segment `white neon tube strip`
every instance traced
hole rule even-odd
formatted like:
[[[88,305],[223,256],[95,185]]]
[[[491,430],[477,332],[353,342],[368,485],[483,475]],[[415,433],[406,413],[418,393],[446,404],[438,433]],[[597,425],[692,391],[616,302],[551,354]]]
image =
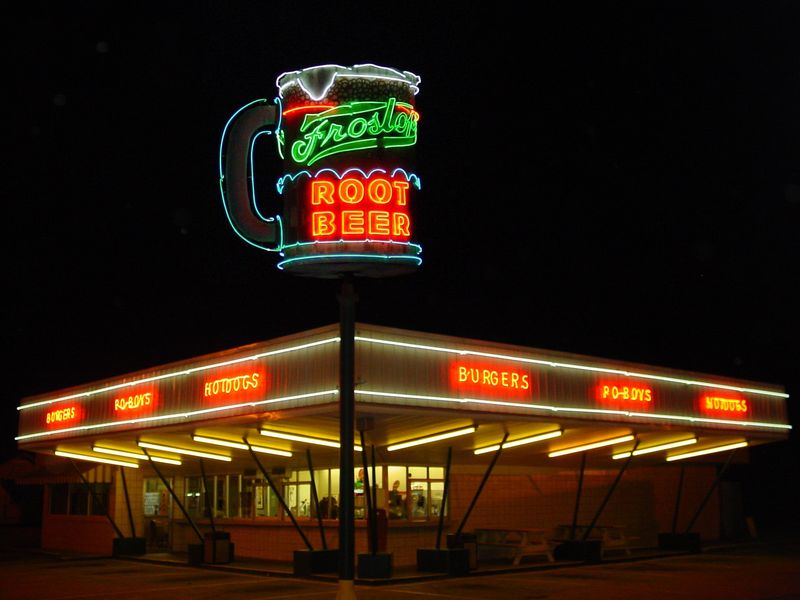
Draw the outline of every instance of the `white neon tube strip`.
[[[203,458],[207,458],[220,461],[231,462],[231,457],[223,455],[176,447],[140,441],[137,446],[144,448],[166,451]]]
[[[150,460],[154,462],[158,462],[167,464],[180,466],[182,464],[180,460],[150,455],[149,458],[147,455],[140,453],[136,453],[109,448],[100,447],[98,446],[93,446],[92,450],[99,453],[120,456],[128,458],[132,458],[138,460]]]
[[[88,430],[106,427],[155,421],[174,418],[189,418],[197,415],[237,409],[245,407],[251,407],[294,400],[338,394],[338,389],[321,391],[254,402],[242,403],[192,411],[117,421],[67,428],[16,436],[14,440],[20,440],[38,437],[61,434],[67,432]]]
[[[631,441],[635,438],[633,435],[619,437],[574,447],[564,449],[548,453],[548,457],[552,458],[574,453],[595,449],[610,445]]]
[[[783,398],[790,397],[787,393],[706,382],[638,372],[569,363],[565,363],[500,354],[452,348],[386,340],[360,336],[355,336],[356,341],[402,347],[467,356],[475,356],[559,368],[571,369],[605,373],[647,379],[722,389]]]
[[[303,442],[335,448],[339,448],[340,444],[339,441],[306,436],[298,434],[293,434],[265,429],[260,429],[260,435],[293,441]],[[361,446],[354,444],[354,451],[362,451]]]
[[[96,457],[88,455],[74,453],[60,450],[56,450],[55,453],[56,456],[73,458],[90,462],[103,463],[132,468],[137,468],[139,467],[138,463],[133,463],[100,457]]]
[[[143,384],[166,379],[188,375],[193,373],[260,359],[302,350],[330,343],[340,343],[339,336],[281,349],[262,352],[233,359],[192,368],[172,373],[163,374],[125,383],[111,385],[88,392],[81,392],[52,399],[25,404],[17,407],[18,411],[69,400],[79,400],[88,398],[92,396],[119,389],[139,386]]]
[[[473,426],[461,429],[416,439],[410,440],[387,446],[387,451],[393,451],[424,444],[439,441],[473,433],[476,431],[476,427]]]
[[[630,457],[631,455],[636,456],[684,446],[697,443],[697,438],[691,438],[687,439],[634,450],[633,452],[624,452],[612,455],[612,459],[617,460]]]
[[[193,441],[243,450],[248,450],[248,445],[244,443],[197,435],[193,435]],[[291,457],[292,453],[288,451],[250,444],[249,447],[251,448],[256,452],[286,457]]]
[[[748,446],[748,442],[744,441],[745,442],[740,442],[691,452],[668,456],[665,460],[669,462],[713,453],[725,451]]]
[[[511,448],[561,436],[563,433],[562,429],[551,432],[514,440],[508,441],[502,445],[503,449]],[[472,452],[476,455],[492,452],[500,449],[500,444],[489,446],[476,449]]]
[[[672,419],[694,423],[703,423],[707,422],[749,427],[757,427],[781,429],[787,430],[792,429],[792,425],[771,423],[715,419],[653,413],[642,413],[620,410],[596,409],[521,403],[515,402],[497,401],[468,398],[458,398],[399,393],[395,392],[384,392],[369,390],[355,390],[355,395],[430,401],[464,404],[484,404],[533,410],[542,410],[556,412],[564,412],[611,415],[628,417]]]

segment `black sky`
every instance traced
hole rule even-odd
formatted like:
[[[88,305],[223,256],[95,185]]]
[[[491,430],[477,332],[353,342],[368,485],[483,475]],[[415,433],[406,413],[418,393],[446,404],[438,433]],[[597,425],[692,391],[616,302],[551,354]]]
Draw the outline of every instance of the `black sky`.
[[[372,62],[420,74],[418,171],[423,181],[414,216],[425,262],[417,273],[389,280],[359,281],[358,321],[648,363],[786,385],[793,397],[800,394],[797,294],[800,210],[800,10],[795,2],[667,2],[533,3],[524,11],[515,3],[324,3],[219,2],[169,3],[29,2],[4,23],[5,93],[3,198],[6,210],[3,430],[4,453],[13,450],[17,405],[22,397],[336,322],[336,282],[300,279],[277,271],[275,257],[244,244],[227,225],[219,196],[217,160],[221,131],[232,112],[253,99],[275,96],[275,77],[282,72],[324,63],[352,64]],[[768,456],[786,464],[797,445],[781,445]],[[790,398],[792,419],[798,424],[797,398]]]

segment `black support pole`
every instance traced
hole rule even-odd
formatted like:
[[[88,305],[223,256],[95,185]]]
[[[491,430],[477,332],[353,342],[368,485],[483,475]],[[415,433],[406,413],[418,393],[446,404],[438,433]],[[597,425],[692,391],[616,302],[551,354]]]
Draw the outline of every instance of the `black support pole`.
[[[328,550],[322,519],[322,517],[319,506],[318,494],[314,477],[314,472],[310,449],[306,449],[306,454],[310,477],[312,500],[315,512],[317,516],[318,523],[323,549]]]
[[[355,597],[353,583],[355,571],[354,483],[353,479],[354,463],[355,416],[354,397],[355,329],[355,304],[357,299],[354,289],[352,276],[346,274],[342,279],[338,299],[340,311],[340,461],[339,564],[339,590],[337,596],[340,600]]]
[[[685,531],[686,535],[690,532],[700,514],[716,488],[735,454],[737,449],[735,447],[731,452],[723,466],[718,473],[714,481],[703,500],[697,509]]]
[[[159,469],[154,461],[150,460],[150,464],[160,479],[167,489],[182,513],[194,531],[201,543],[205,542],[204,541],[203,535],[186,510],[184,506],[168,482]],[[143,452],[150,458],[149,452],[146,448],[142,448]]]
[[[378,510],[377,503],[377,490],[376,467],[376,459],[375,446],[372,444],[371,449],[372,491],[373,528],[372,533],[373,537],[372,539],[375,550],[377,553],[378,543],[377,511]],[[362,447],[364,452],[366,452],[366,448]]]
[[[465,514],[456,531],[454,536],[456,544],[460,543],[460,536],[469,516],[475,505],[502,451],[503,445],[506,441],[508,436],[508,432],[506,432],[486,471],[482,480]]]
[[[122,481],[126,504],[127,511],[131,530],[131,537],[136,539],[136,535],[134,521],[127,486],[125,474],[124,467],[120,467],[120,473]]]
[[[291,510],[285,501],[282,495],[275,485],[271,477],[258,458],[246,438],[243,438],[243,441],[247,446],[251,456],[267,482],[270,487],[275,494],[284,511],[288,516],[309,550],[313,550],[313,547],[297,522]]]
[[[119,538],[125,538],[125,536],[116,524],[109,513],[108,508],[97,495],[94,490],[78,467],[72,459],[70,459],[71,464],[80,477],[84,485],[93,498],[93,502],[102,508],[106,517]]]
[[[377,550],[375,542],[376,536],[374,536],[375,522],[374,518],[372,496],[370,482],[369,466],[366,446],[364,440],[364,433],[362,429],[360,432],[360,439],[362,450],[362,462],[364,474],[363,487],[363,492],[366,498],[367,523],[368,535],[368,541],[369,550],[372,555],[376,554]]]
[[[678,485],[677,490],[674,510],[673,514],[671,534],[675,535],[677,530],[677,524],[682,493],[684,480],[685,470],[685,465],[681,465]]]
[[[586,462],[586,452],[581,453],[581,460],[575,504],[573,515],[572,526],[569,539],[573,542],[575,540],[579,508]]]
[[[584,542],[588,539],[599,518],[631,461],[633,457],[634,453],[638,446],[639,440],[637,439],[631,452],[620,469],[602,502],[589,525],[583,535],[582,540]]]
[[[443,531],[444,515],[448,492],[452,453],[452,447],[448,447],[447,461],[446,465],[444,485],[442,501],[440,506],[439,515],[439,519],[436,542],[436,550],[440,549],[441,545],[441,539]]]
[[[203,461],[201,457],[200,462],[201,475],[203,484],[204,498],[205,509],[209,516],[210,524],[213,534],[217,533],[216,532],[215,524],[213,514],[213,509],[207,483],[207,480]],[[214,550],[217,548],[214,545]]]

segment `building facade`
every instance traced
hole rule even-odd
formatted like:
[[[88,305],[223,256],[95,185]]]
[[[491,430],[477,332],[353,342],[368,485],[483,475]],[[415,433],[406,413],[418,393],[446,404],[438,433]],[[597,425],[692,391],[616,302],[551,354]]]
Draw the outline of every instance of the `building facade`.
[[[747,460],[747,447],[787,438],[786,392],[779,386],[516,346],[361,324],[356,324],[355,363],[356,424],[354,489],[357,551],[367,551],[366,510],[373,496],[382,519],[380,546],[393,553],[395,565],[414,565],[417,549],[434,546],[441,535],[459,530],[512,527],[549,530],[575,523],[611,523],[625,531],[630,546],[656,547],[659,532],[681,530],[689,525],[705,539],[719,538],[723,498],[716,495],[695,515],[715,480],[721,462]],[[42,547],[109,554],[115,536],[145,537],[151,551],[183,551],[211,528],[228,532],[239,556],[290,561],[295,549],[337,547],[339,488],[339,325],[325,327],[22,400],[18,447],[38,453],[45,474],[37,480],[45,485]],[[606,496],[624,465],[626,471],[610,497]]]

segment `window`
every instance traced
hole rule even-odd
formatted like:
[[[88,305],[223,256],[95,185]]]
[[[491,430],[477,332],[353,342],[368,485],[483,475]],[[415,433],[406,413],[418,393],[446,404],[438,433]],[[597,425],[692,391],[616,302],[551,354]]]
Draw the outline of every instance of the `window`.
[[[389,519],[421,521],[439,518],[444,490],[444,468],[439,466],[411,465],[382,465],[368,471],[369,482],[374,491],[378,508],[386,510]],[[207,477],[209,500],[215,518],[288,518],[275,493],[264,478],[251,473],[246,475],[230,474]],[[298,518],[317,518],[311,487],[311,473],[307,470],[293,470],[284,475],[277,473],[271,477],[293,515]],[[339,518],[340,483],[339,469],[316,469],[313,474],[320,516],[326,519]],[[185,508],[192,518],[208,518],[203,482],[201,476],[185,477],[183,499]],[[160,481],[145,479],[145,515],[166,515],[169,499],[166,489]],[[367,518],[364,469],[357,466],[354,470],[354,512],[357,519]]]
[[[68,510],[68,484],[51,484],[49,487],[49,510],[50,514],[67,514]]]
[[[242,516],[240,503],[242,490],[241,485],[241,476],[237,475],[226,476],[228,480],[227,495],[227,517],[238,517]]]
[[[388,466],[388,480],[393,482],[388,499],[388,508],[389,518],[396,519],[426,520],[439,517],[440,511],[444,510],[446,515],[446,507],[442,507],[444,487],[444,467],[412,466]]]
[[[186,477],[184,483],[184,507],[189,516],[199,518],[208,516],[205,504],[204,485],[201,477]]]
[[[326,518],[337,519],[339,515],[338,509],[339,487],[339,469],[319,469],[314,471],[314,478],[318,500],[319,508],[322,518]],[[311,516],[316,517],[316,513],[312,506]]]
[[[93,483],[89,485],[94,495],[89,491],[84,483],[75,483],[71,484],[49,484],[49,513],[64,515],[106,515],[110,487],[110,483]]]
[[[299,470],[293,472],[284,485],[284,499],[287,505],[294,516],[303,517],[307,517],[311,516],[311,496],[310,473],[308,470]]]
[[[166,487],[160,479],[156,478],[145,478],[143,482],[143,504],[145,516],[160,516],[167,517],[170,513],[170,507],[171,497]]]
[[[110,484],[108,483],[94,483],[89,485],[94,493],[89,495],[90,510],[89,514],[94,515],[103,515],[107,514],[109,498]]]
[[[88,501],[89,494],[84,484],[69,484],[69,515],[84,515],[88,514],[89,499]]]

